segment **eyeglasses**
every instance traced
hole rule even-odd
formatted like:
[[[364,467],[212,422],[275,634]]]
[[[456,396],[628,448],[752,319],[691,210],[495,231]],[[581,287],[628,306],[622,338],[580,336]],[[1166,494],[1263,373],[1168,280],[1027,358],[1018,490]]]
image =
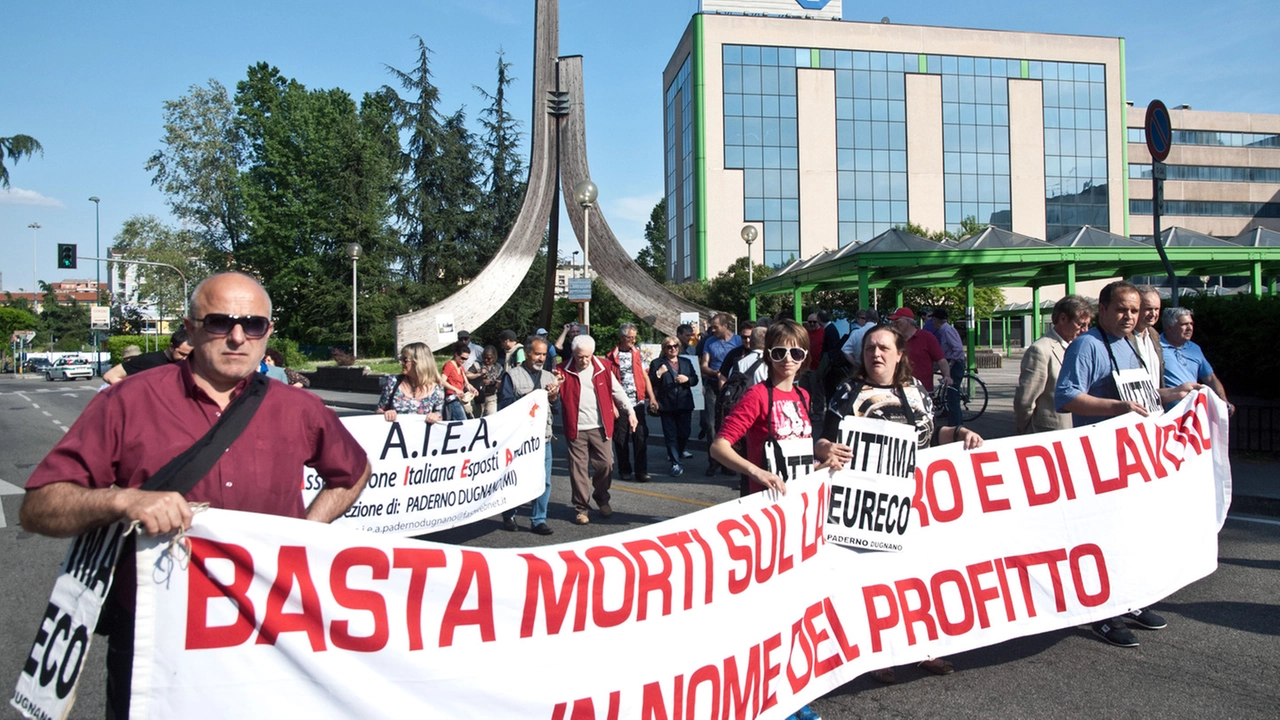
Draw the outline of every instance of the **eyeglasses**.
[[[400,358],[399,359],[399,363],[402,364],[409,364],[413,362],[412,358],[402,357]]]
[[[665,344],[667,345],[663,345],[663,349],[678,349],[680,345],[674,344]]]
[[[785,361],[789,353],[791,360],[798,363],[803,361],[807,357],[808,351],[802,348],[796,347],[775,347],[769,349],[771,361],[779,363]]]
[[[194,321],[202,324],[206,332],[215,336],[224,336],[230,333],[237,324],[241,326],[246,337],[252,339],[259,339],[265,336],[270,328],[271,322],[269,318],[261,316],[249,315],[244,316],[218,313],[211,313]]]

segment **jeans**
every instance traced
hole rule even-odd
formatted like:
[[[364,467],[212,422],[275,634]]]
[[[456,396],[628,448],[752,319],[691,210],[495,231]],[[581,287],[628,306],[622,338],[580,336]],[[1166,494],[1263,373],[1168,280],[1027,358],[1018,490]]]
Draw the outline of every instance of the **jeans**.
[[[636,476],[648,475],[647,454],[647,441],[649,434],[647,422],[647,403],[640,403],[632,407],[637,419],[636,429],[632,431],[625,417],[619,416],[615,421],[613,442],[618,471],[621,476],[631,475],[633,470]]]
[[[679,464],[683,462],[682,455],[686,448],[691,432],[691,422],[692,410],[681,410],[677,411],[661,411],[662,430],[667,451],[668,459],[672,464]]]
[[[464,421],[468,419],[460,401],[455,397],[451,399],[446,400],[445,407],[445,419],[449,421]]]
[[[545,457],[545,488],[542,494],[533,500],[530,514],[532,525],[544,524],[546,521],[552,485],[552,452],[550,439],[544,439]],[[517,511],[515,507],[502,512],[503,520],[515,518]]]

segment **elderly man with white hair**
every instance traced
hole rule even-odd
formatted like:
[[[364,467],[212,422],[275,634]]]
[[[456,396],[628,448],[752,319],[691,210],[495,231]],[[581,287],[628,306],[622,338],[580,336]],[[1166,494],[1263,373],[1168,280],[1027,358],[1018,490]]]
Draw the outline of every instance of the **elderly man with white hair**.
[[[597,343],[588,335],[577,335],[572,342],[572,354],[556,369],[561,385],[562,418],[568,450],[569,470],[576,525],[589,524],[590,499],[595,499],[601,518],[608,519],[612,514],[609,491],[611,486],[613,454],[610,438],[614,435],[615,416],[627,423],[632,432],[638,424],[633,406],[620,382],[604,362],[594,356]]]
[[[1225,390],[1200,346],[1191,340],[1194,330],[1193,311],[1184,307],[1170,307],[1163,311],[1162,319],[1164,331],[1160,339],[1163,362],[1164,381],[1167,387],[1176,387],[1185,383],[1201,383],[1210,387],[1225,403],[1227,399]],[[1228,414],[1234,414],[1235,408],[1228,402]],[[1166,404],[1166,409],[1172,406],[1172,402]]]

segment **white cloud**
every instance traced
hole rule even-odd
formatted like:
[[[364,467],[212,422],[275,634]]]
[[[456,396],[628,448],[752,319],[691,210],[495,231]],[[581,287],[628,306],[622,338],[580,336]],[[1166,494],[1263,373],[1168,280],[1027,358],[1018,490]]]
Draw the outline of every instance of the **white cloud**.
[[[661,192],[648,195],[625,197],[606,203],[609,215],[618,219],[638,223],[642,226],[648,222],[654,207],[662,197]]]
[[[0,204],[54,207],[65,207],[62,201],[55,198],[47,197],[36,191],[11,186],[6,189],[0,189]]]

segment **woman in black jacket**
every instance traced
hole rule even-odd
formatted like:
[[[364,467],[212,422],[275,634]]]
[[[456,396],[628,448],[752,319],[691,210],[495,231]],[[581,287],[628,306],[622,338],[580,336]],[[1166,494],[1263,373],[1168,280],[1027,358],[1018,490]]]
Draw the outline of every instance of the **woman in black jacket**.
[[[698,384],[698,373],[690,356],[681,354],[680,340],[669,336],[663,339],[661,356],[652,361],[649,370],[649,377],[657,399],[656,406],[659,410],[669,460],[672,464],[671,475],[675,478],[683,473],[682,459],[693,456],[685,450],[691,431],[691,418],[694,407],[693,395],[690,389]]]

